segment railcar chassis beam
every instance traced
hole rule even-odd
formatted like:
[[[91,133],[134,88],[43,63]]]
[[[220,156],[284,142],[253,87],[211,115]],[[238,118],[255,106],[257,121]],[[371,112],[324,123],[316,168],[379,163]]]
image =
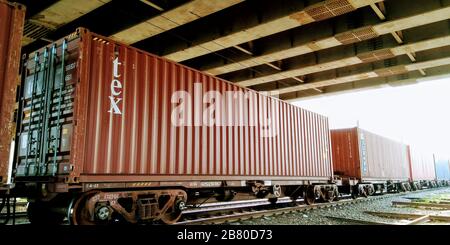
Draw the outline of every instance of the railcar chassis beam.
[[[166,224],[171,224],[176,223],[181,216],[182,211],[185,207],[187,199],[187,195],[184,190],[174,189],[168,190],[153,190],[131,191],[104,192],[100,191],[94,191],[86,193],[79,197],[73,206],[71,218],[73,224],[105,224],[120,220],[130,223],[136,223],[146,221],[160,221]]]

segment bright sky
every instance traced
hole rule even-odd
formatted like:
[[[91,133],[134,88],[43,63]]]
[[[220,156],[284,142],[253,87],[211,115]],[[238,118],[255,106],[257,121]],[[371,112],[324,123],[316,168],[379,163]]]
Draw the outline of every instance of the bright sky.
[[[328,116],[331,128],[356,127],[358,119],[360,127],[381,135],[413,145],[427,151],[450,156],[450,78],[443,78],[438,80],[424,82],[412,85],[397,87],[389,87],[342,94],[299,101],[294,103],[303,108]]]

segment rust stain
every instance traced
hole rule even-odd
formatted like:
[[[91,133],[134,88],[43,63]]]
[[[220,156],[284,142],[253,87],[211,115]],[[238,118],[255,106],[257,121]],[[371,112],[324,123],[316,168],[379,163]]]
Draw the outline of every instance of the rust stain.
[[[306,24],[311,23],[315,21],[311,16],[304,11],[300,11],[298,12],[291,15],[290,14],[290,18],[295,20],[301,24]]]
[[[0,185],[5,182],[7,178],[7,174],[9,155],[9,150],[12,138],[14,134],[14,125],[12,122],[14,108],[16,87],[18,83],[17,78],[19,71],[21,37],[23,32],[23,28],[25,15],[25,8],[23,5],[10,3],[0,0],[0,86],[0,171]]]

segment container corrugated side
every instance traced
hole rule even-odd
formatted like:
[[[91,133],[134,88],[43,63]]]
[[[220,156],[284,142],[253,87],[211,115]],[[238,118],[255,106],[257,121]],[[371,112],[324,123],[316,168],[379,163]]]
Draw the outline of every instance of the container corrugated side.
[[[406,181],[410,178],[408,145],[401,143],[379,135],[375,134],[363,129],[359,128],[358,132],[360,148],[361,162],[361,174],[363,180],[383,180]]]
[[[408,145],[387,138],[370,132],[360,128],[358,130],[359,134],[360,154],[365,157],[361,157],[361,175],[364,180],[386,180],[405,181],[409,179],[410,175],[409,166]]]
[[[332,153],[333,159],[333,165],[334,173],[339,176],[359,178],[361,177],[360,164],[360,160],[357,128],[352,128],[350,129],[341,129],[331,130]]]
[[[409,176],[409,171],[408,150],[407,145],[394,141],[384,137],[359,128],[347,128],[345,129],[335,129],[331,130],[332,145],[333,151],[333,164],[335,173],[343,176],[356,178],[362,181],[381,181],[394,180],[399,181],[408,180]]]
[[[143,52],[128,46],[118,44],[104,38],[84,37],[86,74],[81,75],[79,98],[87,98],[82,105],[86,117],[78,120],[85,120],[86,129],[84,141],[76,144],[78,149],[84,149],[80,154],[85,157],[78,164],[84,163],[80,174],[93,176],[91,180],[105,180],[112,175],[129,176],[131,181],[138,176],[148,176],[147,180],[206,179],[218,180],[225,179],[243,180],[266,176],[271,179],[295,177],[326,180],[330,178],[332,169],[330,157],[328,122],[326,117],[302,109],[281,101],[240,87],[173,62]],[[228,91],[247,93],[254,102],[246,108],[225,105],[227,113],[231,113],[239,118],[246,114],[253,113],[256,119],[267,120],[263,115],[270,114],[277,129],[277,136],[265,138],[260,127],[244,126],[176,126],[171,123],[172,112],[177,106],[172,97],[176,91],[185,91],[193,96],[192,101],[196,101],[194,90],[196,85],[200,84],[204,95],[210,91],[216,91],[224,95]],[[113,64],[114,58],[118,58],[120,79],[123,83],[121,115],[109,113]],[[191,104],[192,109],[207,109],[207,104],[197,105]],[[104,175],[105,179],[97,178],[98,175]],[[190,117],[191,122],[196,120]]]
[[[448,158],[437,156],[435,154],[435,161],[436,179],[439,180],[450,180],[450,161]]]
[[[25,14],[25,7],[19,4],[7,2],[3,0],[0,0],[0,186],[8,180],[7,174],[9,165],[9,155],[11,144],[14,134],[14,126],[12,121],[13,116],[16,90],[18,83],[21,43]]]
[[[434,155],[432,153],[428,153],[414,146],[410,146],[411,166],[410,165],[411,173],[411,181],[430,180],[435,180],[436,178],[434,159]]]
[[[73,98],[73,133],[65,138],[71,138],[70,162],[72,171],[68,181],[79,182],[175,181],[182,180],[307,180],[327,182],[332,176],[332,169],[328,120],[323,116],[247,89],[242,88],[220,79],[131,47],[117,43],[109,39],[81,29],[79,47],[80,53],[76,68],[78,81],[75,86]],[[227,114],[232,114],[238,119],[251,115],[254,121],[275,125],[276,137],[262,137],[264,128],[256,126],[220,125],[177,126],[172,123],[173,112],[180,105],[180,100],[174,97],[175,91],[192,97],[191,103],[186,105],[194,111],[187,117],[188,121],[195,122],[195,109],[206,110],[213,103],[201,103],[205,100],[209,100],[206,94],[213,91],[225,96],[228,92],[242,92],[251,103],[241,107],[235,99],[222,104]],[[228,123],[229,117],[223,117],[221,122]],[[112,103],[117,104],[118,108],[113,108]],[[201,104],[196,103],[198,97]]]

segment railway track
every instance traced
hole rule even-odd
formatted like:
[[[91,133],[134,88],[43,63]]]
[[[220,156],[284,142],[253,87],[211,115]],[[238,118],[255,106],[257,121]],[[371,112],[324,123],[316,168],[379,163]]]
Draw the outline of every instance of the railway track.
[[[9,218],[8,220],[8,216],[6,208],[4,208],[0,214],[0,224],[4,224],[6,222],[7,224],[16,225],[18,220],[19,221],[18,223],[24,223],[20,221],[26,220],[27,220],[27,211],[26,213],[27,202],[25,201],[19,201],[15,203],[15,212],[14,215],[15,219],[12,218],[14,212],[12,207],[14,204],[13,202],[10,202],[10,213]]]
[[[362,197],[353,200],[350,196],[341,196],[339,201],[327,203],[317,203],[312,205],[308,205],[304,203],[303,199],[298,199],[295,203],[288,198],[280,198],[276,204],[271,204],[267,199],[259,200],[254,200],[236,201],[224,203],[210,203],[204,204],[199,207],[192,207],[184,211],[181,220],[174,225],[197,225],[220,224],[238,222],[243,220],[254,219],[291,213],[319,209],[324,209],[354,204],[364,202],[368,202],[376,200],[398,196],[402,196],[410,194],[412,192],[402,192],[371,196],[366,198]],[[16,205],[16,220],[27,220],[26,211],[20,211],[26,206],[26,202],[18,202]],[[6,213],[2,212],[0,215],[0,220],[6,218]],[[424,192],[437,189],[426,189],[420,191]],[[12,217],[9,223],[12,224]]]
[[[282,202],[276,206],[268,204],[255,207],[233,207],[232,205],[228,208],[224,208],[224,209],[206,213],[202,217],[202,212],[196,212],[193,210],[183,215],[183,220],[175,224],[178,225],[195,225],[218,224],[237,222],[239,221],[264,217],[305,211],[317,209],[322,209],[336,207],[358,203],[365,202],[397,196],[405,195],[409,193],[397,193],[393,194],[387,194],[365,198],[361,197],[356,199],[352,199],[349,197],[343,197],[346,199],[335,202],[327,203],[318,203],[311,205],[307,205],[300,201],[296,205],[288,206],[290,204]]]

